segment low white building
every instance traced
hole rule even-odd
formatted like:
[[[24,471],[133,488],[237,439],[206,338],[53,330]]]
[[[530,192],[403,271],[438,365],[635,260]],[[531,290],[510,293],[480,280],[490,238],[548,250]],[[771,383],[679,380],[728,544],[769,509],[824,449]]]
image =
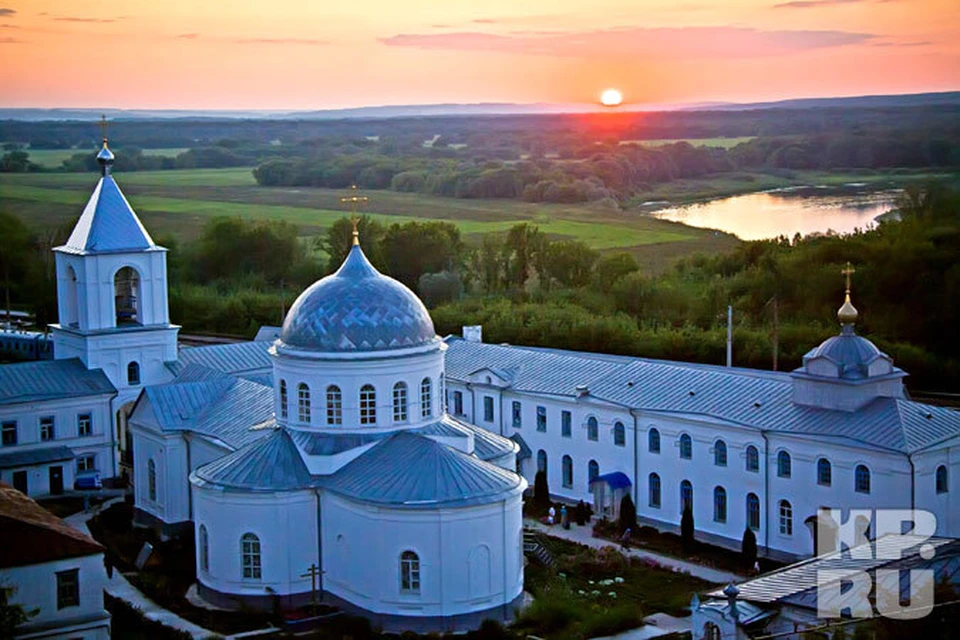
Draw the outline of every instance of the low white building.
[[[107,640],[110,636],[110,615],[103,607],[103,590],[106,580],[102,546],[88,536],[72,528],[20,492],[0,483],[0,589],[7,590],[7,604],[20,605],[29,615],[28,620],[17,628],[14,638],[21,639]]]

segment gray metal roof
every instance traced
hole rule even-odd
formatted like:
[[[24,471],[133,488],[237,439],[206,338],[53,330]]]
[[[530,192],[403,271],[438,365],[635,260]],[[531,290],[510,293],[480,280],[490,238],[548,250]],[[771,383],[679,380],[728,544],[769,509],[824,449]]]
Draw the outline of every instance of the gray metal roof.
[[[112,176],[106,174],[98,183],[65,245],[56,249],[64,252],[80,254],[113,253],[130,251],[161,250],[153,241],[122,193]]]
[[[283,428],[268,429],[266,436],[206,465],[199,468],[191,475],[191,480],[196,484],[208,483],[219,487],[253,492],[291,490],[312,487],[313,480],[289,434]]]
[[[100,369],[88,370],[78,358],[73,359],[38,361],[0,365],[0,405],[5,405],[58,399],[63,398],[115,394],[117,390]]]
[[[949,538],[927,538],[916,536],[890,536],[882,537],[870,543],[872,550],[856,559],[851,551],[837,552],[805,560],[737,585],[739,589],[738,599],[761,604],[784,603],[816,610],[818,605],[818,581],[825,571],[837,572],[835,576],[847,571],[851,576],[864,571],[871,572],[879,568],[917,569],[922,567],[934,569],[938,580],[946,579],[955,585],[960,585],[960,541]],[[926,560],[919,554],[923,544],[929,544],[935,553],[931,559]],[[726,598],[721,588],[707,594],[714,598]],[[821,600],[820,604],[829,605]]]
[[[839,378],[850,380],[858,380],[870,377],[868,369],[875,360],[882,359],[892,363],[891,357],[882,352],[869,340],[855,333],[852,325],[846,324],[840,335],[830,337],[803,357],[804,365],[811,359],[820,358],[826,358],[836,365]],[[903,373],[898,368],[893,371]]]
[[[233,375],[240,375],[250,373],[265,373],[272,370],[273,362],[268,352],[272,343],[252,341],[187,348],[181,349],[178,354],[179,366],[185,366],[191,364],[199,364],[215,370]]]
[[[413,292],[401,283],[378,272],[369,262],[357,244],[352,249],[337,272],[314,283],[298,297],[284,321],[279,344],[293,349],[317,352],[367,352],[407,348],[430,344],[438,341],[433,323],[424,305]]]
[[[427,437],[406,432],[400,432],[389,437],[348,464],[321,484],[324,488],[355,500],[401,508],[427,508],[432,505],[441,506],[462,506],[492,502],[503,499],[511,492],[522,490],[524,483],[520,477],[497,466],[439,443]]]
[[[4,469],[29,466],[59,461],[71,460],[75,458],[74,452],[68,447],[61,445],[36,449],[21,450],[0,454],[0,469]]]
[[[448,414],[444,414],[439,423],[435,423],[434,429],[439,429],[444,426],[457,428],[472,433],[474,437],[474,454],[481,459],[489,461],[510,454],[519,452],[520,447],[517,443],[510,439],[483,428],[461,420]],[[422,432],[426,435],[431,435],[429,428]]]
[[[266,435],[265,428],[273,424],[274,414],[273,389],[245,379],[228,376],[216,376],[203,379],[184,382],[175,381],[167,384],[147,387],[144,392],[162,429],[166,431],[190,431],[219,439],[229,446],[239,448]]]
[[[879,398],[855,412],[823,409],[795,404],[792,400],[792,380],[788,374],[758,375],[750,371],[710,367],[699,367],[638,359],[611,359],[593,354],[548,351],[471,342],[453,338],[447,340],[446,373],[449,379],[465,380],[480,367],[515,368],[511,389],[521,392],[577,397],[577,386],[586,386],[591,397],[616,404],[629,409],[710,417],[761,430],[843,440],[856,445],[909,453],[960,435],[960,412],[903,399]]]

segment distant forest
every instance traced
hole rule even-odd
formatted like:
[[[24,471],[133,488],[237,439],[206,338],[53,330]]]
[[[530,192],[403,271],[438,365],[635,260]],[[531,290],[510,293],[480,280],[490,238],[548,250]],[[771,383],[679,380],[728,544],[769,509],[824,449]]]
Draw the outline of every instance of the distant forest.
[[[573,203],[608,199],[622,203],[650,191],[653,185],[679,179],[738,173],[852,169],[943,168],[960,166],[960,104],[909,107],[774,109],[739,111],[492,116],[444,116],[417,118],[326,120],[204,120],[116,121],[109,125],[120,171],[250,166],[258,183],[267,186],[363,187],[463,198],[507,198],[538,202]],[[79,149],[59,170],[94,171],[98,128],[92,122],[0,122],[0,136],[7,150],[0,163],[0,171],[42,170],[28,158],[31,149]],[[187,148],[175,157],[143,154],[142,148]],[[697,139],[696,145],[684,141],[648,146],[641,142]],[[732,146],[723,141],[738,138],[745,141]]]

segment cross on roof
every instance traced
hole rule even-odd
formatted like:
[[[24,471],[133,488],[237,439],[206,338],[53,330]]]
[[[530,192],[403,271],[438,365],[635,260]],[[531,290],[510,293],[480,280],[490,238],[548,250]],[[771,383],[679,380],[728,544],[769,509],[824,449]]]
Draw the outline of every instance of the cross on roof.
[[[101,126],[102,141],[105,148],[108,140],[107,135],[107,121],[104,113],[103,115],[102,113],[101,118],[100,128]]]
[[[849,294],[851,289],[851,275],[855,273],[855,269],[854,269],[848,260],[845,267],[841,272],[842,275],[845,275],[846,279],[846,293]]]
[[[351,207],[351,221],[353,229],[353,244],[358,246],[359,242],[357,208],[358,206],[368,202],[368,197],[358,195],[357,186],[352,184],[351,189],[352,195],[340,198],[341,203],[350,203]]]

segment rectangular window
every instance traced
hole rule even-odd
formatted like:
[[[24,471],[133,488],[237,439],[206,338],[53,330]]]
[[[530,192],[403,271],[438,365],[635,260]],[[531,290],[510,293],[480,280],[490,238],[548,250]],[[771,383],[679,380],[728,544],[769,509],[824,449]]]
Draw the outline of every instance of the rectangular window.
[[[53,416],[48,416],[40,419],[40,437],[41,441],[52,441],[55,437],[55,424]]]
[[[521,428],[522,424],[522,418],[521,403],[518,401],[512,401],[512,426],[515,428]]]
[[[73,606],[79,606],[80,602],[79,593],[79,569],[73,569],[56,573],[57,587],[57,608],[60,609]]]
[[[92,435],[92,417],[90,413],[78,414],[78,436],[83,437]]]
[[[17,421],[4,421],[2,424],[2,446],[12,446],[17,444],[18,440],[18,436]]]
[[[561,433],[562,437],[568,438],[572,437],[572,415],[570,411],[561,411]]]
[[[463,396],[461,391],[454,391],[453,395],[454,403],[453,403],[455,415],[463,415]]]
[[[537,406],[537,423],[536,430],[539,432],[546,432],[547,428],[547,424],[546,407],[542,406]]]
[[[78,456],[76,463],[77,472],[91,471],[96,469],[96,458],[95,454]]]
[[[484,420],[487,422],[494,422],[494,398],[490,396],[484,396],[483,403],[484,401]]]

